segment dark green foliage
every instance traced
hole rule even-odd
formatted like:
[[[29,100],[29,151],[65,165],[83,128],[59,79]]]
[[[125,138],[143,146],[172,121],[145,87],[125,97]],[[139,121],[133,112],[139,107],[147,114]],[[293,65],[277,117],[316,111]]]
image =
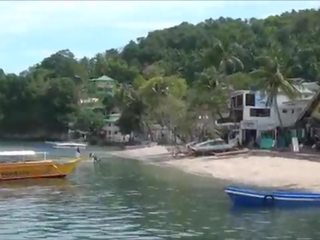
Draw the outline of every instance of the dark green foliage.
[[[104,115],[98,112],[96,112],[91,109],[82,108],[77,114],[75,123],[73,127],[74,129],[78,129],[84,131],[86,131],[90,133],[96,133],[103,127],[104,123]]]
[[[137,100],[131,102],[124,108],[120,118],[119,119],[117,123],[119,127],[122,134],[129,134],[132,132],[138,132],[142,130],[142,115],[145,108],[141,100]]]
[[[102,102],[105,107],[106,113],[109,114],[110,114],[112,110],[116,107],[116,100],[114,96],[110,93],[106,93],[104,97],[103,98]]]
[[[33,80],[22,79],[13,75],[9,75],[6,79],[0,82],[0,102],[1,116],[0,127],[2,132],[11,133],[28,133],[37,130],[41,130],[49,132],[65,132],[68,126],[68,122],[72,119],[72,115],[76,108],[76,102],[75,87],[72,80],[65,78],[55,79],[45,83],[43,81],[41,86],[35,86]]]

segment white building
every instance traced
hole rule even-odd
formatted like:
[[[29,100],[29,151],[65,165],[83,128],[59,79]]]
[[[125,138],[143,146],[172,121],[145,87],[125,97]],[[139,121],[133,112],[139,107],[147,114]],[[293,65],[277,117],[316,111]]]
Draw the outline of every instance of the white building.
[[[258,91],[242,90],[233,92],[231,98],[230,115],[227,120],[217,120],[217,126],[232,126],[239,130],[239,143],[247,143],[253,140],[256,142],[260,139],[261,133],[269,131],[274,131],[280,124],[277,112],[275,106],[266,106],[267,96]],[[277,102],[279,107],[280,115],[282,123],[282,127],[290,127],[294,125],[296,121],[311,99],[315,94],[315,86],[309,83],[305,84],[304,83],[296,87],[300,91],[300,96],[294,100],[290,99],[285,95],[280,93],[277,97]]]
[[[120,117],[120,114],[118,113],[114,113],[116,114],[110,114],[105,120],[105,125],[103,128],[103,129],[105,132],[105,138],[107,142],[111,142],[115,143],[126,142],[129,140],[129,136],[124,136],[126,135],[121,134],[119,127],[116,124],[116,123]]]

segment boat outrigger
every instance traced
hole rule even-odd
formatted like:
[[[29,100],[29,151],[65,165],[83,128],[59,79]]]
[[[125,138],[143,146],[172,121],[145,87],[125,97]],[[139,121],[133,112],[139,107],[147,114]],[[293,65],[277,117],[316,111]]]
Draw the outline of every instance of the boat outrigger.
[[[256,207],[302,207],[313,206],[320,207],[320,193],[305,192],[281,191],[261,191],[239,187],[230,186],[230,187],[225,188],[225,191],[229,196],[235,206]]]
[[[47,153],[40,153],[33,151],[4,151],[0,153],[0,181],[5,180],[12,180],[34,178],[61,178],[65,177],[73,171],[77,165],[80,160],[79,156],[72,160],[64,162],[56,162],[52,160],[46,160]],[[42,160],[37,160],[37,156],[43,156]]]

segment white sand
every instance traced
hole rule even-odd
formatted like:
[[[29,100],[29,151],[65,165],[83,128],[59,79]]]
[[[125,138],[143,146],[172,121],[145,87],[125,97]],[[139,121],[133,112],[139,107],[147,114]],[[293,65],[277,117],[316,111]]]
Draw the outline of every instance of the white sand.
[[[145,147],[146,148],[130,149],[121,151],[117,151],[111,152],[111,154],[120,157],[134,159],[142,160],[146,160],[146,161],[151,158],[156,158],[156,157],[160,158],[165,155],[166,159],[170,156],[170,154],[166,148],[167,147],[155,145],[157,146]]]
[[[228,180],[240,183],[269,187],[303,188],[313,190],[320,191],[320,162],[316,162],[305,160],[290,159],[282,157],[262,156],[253,156],[249,154],[235,156],[226,158],[210,157],[185,158],[181,159],[173,159],[169,158],[169,154],[166,148],[162,146],[155,146],[146,148],[131,150],[120,151],[116,155],[126,158],[144,160],[153,159],[158,156],[161,159],[160,164],[164,164],[176,167],[182,170],[190,173],[211,176],[217,178]],[[168,157],[163,157],[166,153]]]
[[[303,160],[289,159],[277,157],[253,156],[241,156],[223,159],[205,158],[184,159],[166,162],[169,164],[177,167],[187,172],[199,174],[203,174],[240,183],[271,187],[302,188],[320,190],[320,163]]]

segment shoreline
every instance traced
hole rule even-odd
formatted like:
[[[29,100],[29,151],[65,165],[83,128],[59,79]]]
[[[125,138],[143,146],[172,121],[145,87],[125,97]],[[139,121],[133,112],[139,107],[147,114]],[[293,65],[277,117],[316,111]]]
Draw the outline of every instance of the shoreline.
[[[163,146],[151,146],[149,147],[109,152],[111,155],[127,159],[133,159],[147,163],[163,166],[170,166],[188,173],[202,176],[215,178],[229,181],[235,184],[262,187],[278,188],[303,189],[320,192],[320,166],[319,155],[302,153],[262,151],[250,151],[246,153],[221,157],[214,156],[192,157],[173,158],[167,148]]]

